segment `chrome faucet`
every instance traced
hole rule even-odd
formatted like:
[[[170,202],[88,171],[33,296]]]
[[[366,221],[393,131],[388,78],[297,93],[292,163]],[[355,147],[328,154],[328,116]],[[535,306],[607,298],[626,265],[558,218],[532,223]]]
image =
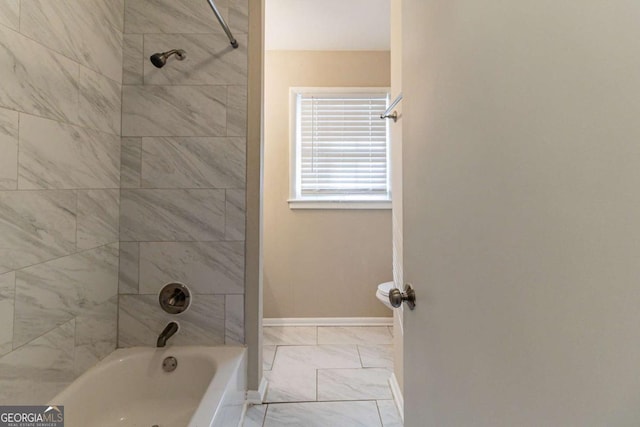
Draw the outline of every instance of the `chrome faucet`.
[[[178,323],[172,321],[168,324],[160,334],[157,340],[157,348],[165,347],[168,339],[172,336],[178,331],[179,327]]]

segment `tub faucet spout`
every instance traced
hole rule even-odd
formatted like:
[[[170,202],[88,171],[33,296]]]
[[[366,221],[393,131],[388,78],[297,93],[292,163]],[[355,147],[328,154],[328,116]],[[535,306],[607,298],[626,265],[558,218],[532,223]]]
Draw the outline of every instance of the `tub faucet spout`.
[[[170,322],[164,329],[159,336],[157,340],[157,348],[165,347],[167,340],[171,337],[178,331],[179,327],[176,322]]]

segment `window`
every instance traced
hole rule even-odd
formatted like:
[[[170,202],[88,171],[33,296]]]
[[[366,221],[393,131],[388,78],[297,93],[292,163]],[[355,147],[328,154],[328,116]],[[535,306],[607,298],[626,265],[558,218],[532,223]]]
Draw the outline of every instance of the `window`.
[[[367,209],[390,208],[391,193],[390,188],[388,121],[379,119],[387,106],[389,99],[388,90],[380,88],[313,88],[305,89],[293,88],[291,92],[292,131],[291,182],[290,208],[363,208]]]

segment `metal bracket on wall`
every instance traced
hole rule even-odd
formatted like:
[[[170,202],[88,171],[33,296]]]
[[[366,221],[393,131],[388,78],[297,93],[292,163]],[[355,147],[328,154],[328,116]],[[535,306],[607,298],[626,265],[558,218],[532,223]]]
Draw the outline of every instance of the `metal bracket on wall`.
[[[401,92],[382,115],[381,113],[380,119],[392,119],[395,123],[399,117],[397,111],[392,110],[396,107],[396,105],[403,99],[403,95]]]
[[[229,27],[220,13],[215,4],[213,0],[207,0],[216,17],[221,25],[224,31],[228,37],[232,47],[235,49],[239,46],[237,41],[231,32]]]

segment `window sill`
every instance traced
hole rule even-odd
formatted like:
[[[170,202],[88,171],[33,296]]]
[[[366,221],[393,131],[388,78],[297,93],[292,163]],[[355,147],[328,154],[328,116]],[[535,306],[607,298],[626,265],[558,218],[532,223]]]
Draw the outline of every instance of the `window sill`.
[[[322,209],[345,210],[357,209],[370,210],[387,210],[392,208],[392,202],[383,200],[376,201],[366,200],[361,201],[321,200],[308,200],[290,199],[288,201],[290,209]]]

